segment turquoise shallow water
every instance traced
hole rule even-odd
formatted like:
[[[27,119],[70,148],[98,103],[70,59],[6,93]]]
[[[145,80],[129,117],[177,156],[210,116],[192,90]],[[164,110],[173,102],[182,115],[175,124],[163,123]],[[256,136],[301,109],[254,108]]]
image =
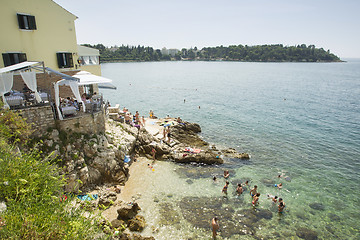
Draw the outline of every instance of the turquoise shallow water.
[[[102,64],[102,75],[112,79],[118,90],[102,90],[104,97],[114,105],[118,103],[134,112],[138,110],[141,115],[147,115],[151,108],[158,117],[177,116],[191,122],[198,122],[202,128],[202,136],[208,141],[220,146],[234,147],[238,150],[250,153],[252,157],[250,162],[227,160],[223,167],[233,170],[230,189],[234,188],[237,181],[250,179],[252,185],[257,184],[261,193],[259,209],[265,209],[275,213],[271,219],[263,219],[252,226],[256,230],[256,234],[241,236],[250,239],[257,237],[280,239],[298,238],[304,228],[315,231],[320,239],[359,239],[360,211],[359,189],[360,185],[360,60],[350,60],[344,63],[249,63],[227,62],[170,62],[148,63],[112,63]],[[158,166],[169,170],[175,177],[167,176],[179,184],[189,185],[190,189],[205,189],[206,191],[190,190],[169,199],[179,211],[187,196],[201,202],[201,197],[221,198],[222,181],[215,187],[206,177],[186,174],[187,168],[170,163]],[[231,216],[233,222],[241,219],[236,211],[252,209],[249,196],[245,194],[240,205],[236,197],[231,195],[228,203],[222,203],[234,210]],[[196,239],[207,239],[203,229],[198,226],[188,225],[192,218],[184,215],[185,223],[179,227],[173,227],[184,234],[182,239],[194,234]],[[266,197],[266,193],[277,194],[285,199],[288,211],[281,217],[277,216],[276,211]],[[279,182],[276,177],[279,172],[291,177],[292,182],[282,181],[285,189],[277,190],[272,185]],[[157,238],[164,240],[169,232],[164,230],[159,232]],[[223,238],[231,238],[223,228]],[[233,232],[233,239],[238,239],[240,235]],[[214,170],[209,170],[208,175],[214,174]],[[217,169],[217,174],[221,173],[222,169]],[[159,182],[165,180],[159,177]],[[157,189],[151,197],[156,195]]]

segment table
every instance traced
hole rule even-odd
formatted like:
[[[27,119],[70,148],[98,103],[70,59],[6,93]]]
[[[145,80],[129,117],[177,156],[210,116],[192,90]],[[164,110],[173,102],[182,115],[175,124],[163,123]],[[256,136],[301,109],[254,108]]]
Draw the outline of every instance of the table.
[[[62,112],[64,116],[67,115],[72,115],[76,113],[76,108],[73,106],[65,106],[67,107],[62,107]]]
[[[39,94],[41,98],[42,101],[48,101],[48,94],[45,92],[39,92]],[[35,98],[35,97],[34,93],[31,93],[30,96],[31,98]]]
[[[20,96],[7,96],[5,97],[7,102],[9,105],[10,106],[18,106],[23,104],[23,98]]]

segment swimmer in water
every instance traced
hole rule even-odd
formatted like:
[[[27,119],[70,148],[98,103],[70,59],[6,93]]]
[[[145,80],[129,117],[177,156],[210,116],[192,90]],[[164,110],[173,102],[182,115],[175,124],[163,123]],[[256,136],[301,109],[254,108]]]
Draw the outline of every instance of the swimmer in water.
[[[277,198],[279,197],[271,195],[267,195],[268,199],[272,199],[272,202],[276,203],[277,202]]]
[[[215,183],[217,179],[216,176],[213,176],[213,182]]]
[[[229,184],[229,183],[230,182],[226,181],[225,185],[222,190],[222,194],[223,192],[227,198],[227,191]]]
[[[253,206],[257,205],[260,203],[258,202],[260,195],[260,193],[256,193],[256,194],[253,198],[252,205],[253,203]]]
[[[217,231],[219,228],[218,218],[216,217],[214,217],[211,221],[212,232],[213,234],[213,239],[216,239]]]
[[[250,190],[250,194],[253,198],[257,193],[257,185],[255,185],[253,189]]]
[[[279,202],[278,209],[278,213],[281,214],[283,213],[285,206],[286,205],[282,202]]]
[[[277,186],[280,190],[282,187],[282,183],[278,184],[275,184],[275,186]]]
[[[229,176],[229,172],[230,171],[226,170],[224,172],[224,177],[226,180]]]
[[[243,193],[243,189],[240,183],[237,185],[237,187],[236,191],[238,195],[241,195]]]

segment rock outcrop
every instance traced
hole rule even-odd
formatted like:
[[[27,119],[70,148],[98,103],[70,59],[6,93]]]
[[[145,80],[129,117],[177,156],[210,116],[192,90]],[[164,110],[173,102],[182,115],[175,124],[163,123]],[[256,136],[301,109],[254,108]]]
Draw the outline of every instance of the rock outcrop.
[[[182,122],[182,123],[171,126],[171,142],[169,143],[162,140],[146,131],[144,127],[139,130],[135,149],[138,154],[142,154],[150,158],[152,157],[151,152],[153,148],[156,150],[156,160],[168,160],[180,163],[191,163],[214,164],[220,164],[224,163],[223,156],[231,158],[249,159],[250,155],[246,153],[239,153],[234,149],[228,149],[221,151],[217,150],[215,146],[211,146],[198,135],[201,131],[200,127],[197,123]]]
[[[117,209],[118,217],[117,219],[122,220],[127,220],[131,219],[137,215],[137,214],[141,209],[137,203],[136,202],[134,203],[124,203]]]

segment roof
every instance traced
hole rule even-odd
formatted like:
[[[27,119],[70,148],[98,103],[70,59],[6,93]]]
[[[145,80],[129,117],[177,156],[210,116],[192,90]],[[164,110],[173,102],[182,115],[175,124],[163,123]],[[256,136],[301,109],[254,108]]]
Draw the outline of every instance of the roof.
[[[104,77],[95,75],[90,73],[91,72],[83,71],[79,71],[81,72],[77,72],[75,75],[71,76],[77,78],[80,80],[78,84],[81,85],[102,84],[100,83],[111,83],[112,81],[113,80]]]
[[[63,7],[57,3],[53,0],[51,0],[52,2],[56,4],[56,5],[60,7],[67,12],[72,15],[77,19],[78,17],[69,11],[67,10]]]
[[[98,49],[96,49],[80,45],[78,45],[78,55],[81,56],[99,56],[100,54]]]
[[[15,71],[25,68],[30,67],[34,65],[40,64],[40,62],[30,62],[24,61],[26,62],[23,62],[9,66],[5,67],[0,69],[0,73],[11,72],[11,71]]]

